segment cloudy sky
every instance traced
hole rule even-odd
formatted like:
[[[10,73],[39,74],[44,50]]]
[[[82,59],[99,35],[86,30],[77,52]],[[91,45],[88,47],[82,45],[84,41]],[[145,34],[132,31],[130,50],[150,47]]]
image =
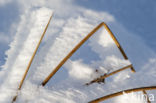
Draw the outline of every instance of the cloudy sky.
[[[152,0],[110,0],[69,0],[5,0],[0,0],[0,21],[1,19],[0,28],[0,66],[1,64],[0,81],[0,96],[4,96],[0,100],[7,103],[11,100],[12,94],[16,94],[18,84],[28,64],[30,58],[51,13],[53,13],[53,17],[46,34],[31,66],[22,91],[20,96],[19,103],[24,101],[30,98],[30,103],[35,103],[32,101],[43,103],[43,100],[47,102],[51,101],[56,102],[60,102],[65,101],[69,103],[82,102],[87,102],[93,98],[96,98],[105,94],[111,93],[114,91],[137,87],[155,85],[155,82],[148,80],[154,80],[155,77],[156,51],[155,35],[156,1]],[[103,34],[108,34],[104,28],[100,29],[95,36],[90,39],[74,54],[54,77],[54,80],[50,81],[46,88],[38,88],[38,86],[46,77],[79,41],[101,22],[106,22],[109,26],[123,47],[130,61],[126,61],[121,58],[121,55],[114,44],[109,37]],[[107,70],[112,71],[130,63],[132,63],[137,72],[134,75],[128,70],[109,79],[105,86],[96,84],[87,88],[81,87],[85,82],[98,76],[94,75],[94,69],[97,68],[103,72],[108,72]],[[32,92],[32,98],[28,95]],[[128,103],[134,103],[134,99]],[[124,102],[117,98],[117,101]],[[113,102],[116,103],[116,98]],[[10,99],[4,99],[9,97]]]
[[[0,27],[0,65],[4,64],[5,60],[5,51],[9,48],[8,44],[12,41],[13,37],[16,32],[15,29],[17,27],[19,20],[20,22],[20,17],[25,10],[31,7],[38,7],[45,6],[50,7],[55,9],[55,12],[59,12],[62,10],[60,9],[69,8],[66,6],[73,5],[74,5],[93,10],[100,12],[106,12],[113,16],[116,20],[117,21],[125,27],[128,31],[140,36],[149,47],[155,51],[156,51],[156,45],[155,41],[156,35],[155,36],[156,28],[155,30],[156,20],[155,22],[156,14],[156,1],[154,0],[117,0],[119,1],[113,0],[97,0],[99,1],[93,0],[69,0],[65,1],[59,0],[45,0],[47,1],[41,0],[40,1],[34,0],[33,1],[27,0],[1,0],[0,3],[0,22],[1,20]],[[45,4],[49,2],[52,4]],[[70,15],[73,16],[72,12]]]

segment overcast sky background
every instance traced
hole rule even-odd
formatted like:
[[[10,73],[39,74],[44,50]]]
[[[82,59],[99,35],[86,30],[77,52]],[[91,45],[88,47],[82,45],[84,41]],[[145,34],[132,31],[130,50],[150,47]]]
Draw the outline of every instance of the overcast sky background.
[[[74,3],[85,8],[94,10],[99,11],[104,11],[109,13],[114,16],[114,18],[128,30],[136,35],[138,35],[143,38],[144,42],[154,51],[156,51],[156,44],[155,40],[156,36],[156,31],[155,27],[156,23],[155,19],[156,17],[156,1],[154,0],[74,0],[73,3]],[[12,28],[16,28],[16,24],[14,23],[18,22],[20,18],[21,10],[21,9],[17,1],[15,0],[14,1],[8,0],[4,0],[0,1],[0,48],[0,65],[3,65],[5,61],[5,52],[9,47],[9,43],[11,42],[15,31],[13,32]],[[12,25],[13,23],[15,24],[13,25]]]

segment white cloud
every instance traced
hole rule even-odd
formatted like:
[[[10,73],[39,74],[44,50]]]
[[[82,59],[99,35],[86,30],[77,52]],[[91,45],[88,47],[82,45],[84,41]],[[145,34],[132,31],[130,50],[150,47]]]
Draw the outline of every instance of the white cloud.
[[[52,13],[52,11],[46,8],[40,8],[42,9],[31,11],[23,15],[22,14],[22,19],[19,26],[13,42],[11,43],[10,48],[7,52],[8,57],[6,62],[3,68],[5,72],[6,73],[3,73],[1,77],[3,78],[3,79],[0,90],[1,92],[0,96],[4,96],[4,98],[1,98],[0,101],[4,103],[8,101],[11,101],[11,97],[16,94],[15,92],[21,79],[22,78],[25,71],[33,53],[37,45],[47,23]],[[8,98],[10,99],[5,99],[5,97]],[[29,19],[25,19],[28,17],[29,17]],[[24,31],[26,32],[23,32]],[[10,95],[11,94],[13,95]]]
[[[94,70],[94,69],[85,64],[84,64],[82,60],[72,61],[70,59],[66,65],[67,67],[65,68],[67,68],[69,72],[68,71],[70,77],[71,75],[71,78],[75,78],[79,80],[80,78],[80,80],[84,80],[87,81],[88,80],[89,81],[93,79],[93,77],[92,76],[95,71]]]
[[[117,97],[117,99],[113,102],[116,103],[125,103],[125,101],[128,103],[146,103],[146,99],[144,97],[146,96],[142,95],[144,94],[140,92],[138,93],[132,93],[134,92],[128,94],[124,93],[124,95]]]

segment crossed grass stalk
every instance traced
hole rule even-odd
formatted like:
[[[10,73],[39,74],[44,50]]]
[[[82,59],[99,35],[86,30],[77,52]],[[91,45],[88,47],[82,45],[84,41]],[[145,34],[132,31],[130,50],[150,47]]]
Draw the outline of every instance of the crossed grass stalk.
[[[151,86],[147,87],[142,87],[130,89],[125,90],[121,91],[111,94],[98,98],[87,103],[99,103],[106,100],[116,97],[122,95],[124,95],[124,93],[129,93],[142,91],[144,92],[142,93],[147,95],[146,90],[155,90],[156,88],[156,86]],[[149,98],[147,98],[147,103],[151,103],[149,100]]]
[[[20,91],[23,85],[25,79],[27,75],[32,63],[34,59],[38,49],[41,43],[44,36],[45,36],[46,30],[47,30],[53,15],[51,15],[47,24],[44,30],[38,43],[36,48],[35,49],[31,58],[29,62],[25,72],[21,80],[17,91],[15,96],[13,97],[12,102],[13,103],[15,102],[18,96],[18,91]]]
[[[63,65],[81,46],[98,30],[102,27],[104,26],[104,27],[107,31],[108,33],[111,37],[120,51],[123,56],[125,60],[128,60],[128,58],[120,44],[116,38],[107,25],[103,22],[101,23],[97,26],[86,36],[66,55],[66,57],[61,60],[61,61],[53,70],[44,80],[40,85],[45,86],[49,81]],[[30,60],[25,72],[19,85],[16,95],[13,97],[12,102],[13,103],[17,100],[18,95],[18,91],[20,91],[24,82],[25,79],[27,75],[34,58],[39,47],[45,34],[48,27],[52,18],[52,15],[51,15],[47,25],[46,26],[44,31],[34,52],[31,58],[31,60]],[[130,68],[132,72],[136,72],[132,64],[129,65],[124,67],[123,67],[106,75],[102,76],[100,76],[100,77],[93,80],[88,83],[89,85],[96,82],[100,79],[104,79],[115,74],[120,72],[126,69]],[[123,91],[116,93],[99,98],[95,100],[88,102],[91,103],[98,103],[107,99],[109,99],[119,95],[120,95],[124,94],[121,92]],[[144,94],[147,94],[145,90],[151,90],[156,89],[156,86],[151,87],[137,88],[136,89],[126,90],[123,92],[128,91],[125,93],[128,93],[134,91],[134,92],[139,91],[143,91]],[[148,102],[149,103],[150,103],[149,99]]]

